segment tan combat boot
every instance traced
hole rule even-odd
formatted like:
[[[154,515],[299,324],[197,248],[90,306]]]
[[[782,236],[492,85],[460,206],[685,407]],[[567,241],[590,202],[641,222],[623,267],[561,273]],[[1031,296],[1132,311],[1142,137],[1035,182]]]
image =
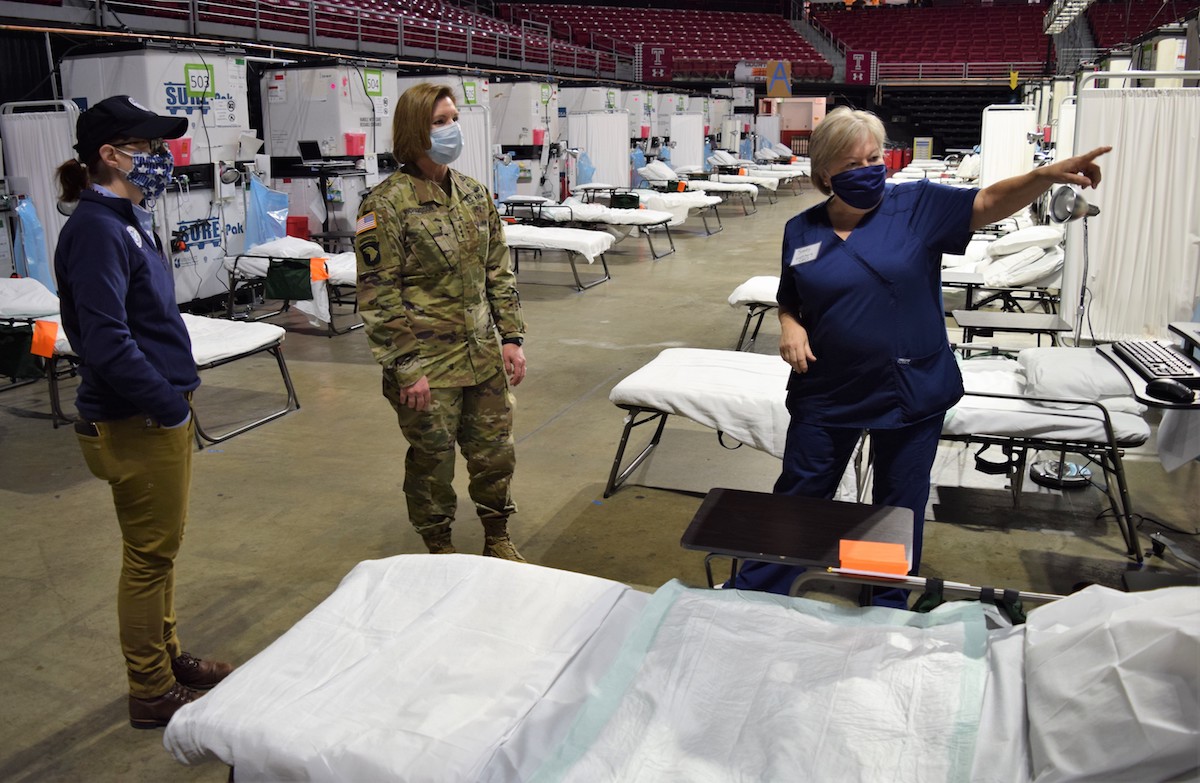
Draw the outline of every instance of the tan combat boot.
[[[518,562],[527,562],[517,550],[511,540],[507,531],[507,520],[484,520],[483,524],[485,529],[485,543],[482,555]]]
[[[452,543],[450,524],[444,524],[425,529],[420,532],[430,554],[450,554],[457,552]]]

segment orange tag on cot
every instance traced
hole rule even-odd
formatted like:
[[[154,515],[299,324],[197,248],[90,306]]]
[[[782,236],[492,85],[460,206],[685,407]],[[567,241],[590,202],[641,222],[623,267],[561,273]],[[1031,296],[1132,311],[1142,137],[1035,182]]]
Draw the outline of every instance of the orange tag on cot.
[[[679,181],[676,186],[678,192],[686,192],[686,187],[685,182]]]
[[[329,279],[330,276],[326,264],[327,258],[323,257],[314,257],[310,259],[310,277],[312,281],[317,282]]]
[[[747,172],[748,171],[744,168],[739,168],[738,176],[746,176]]]
[[[909,569],[903,544],[852,540],[841,540],[839,544],[840,567],[847,569],[900,575],[906,575]]]
[[[52,321],[38,320],[33,323],[33,332],[30,350],[30,354],[50,359],[54,354],[54,349],[59,327],[58,323]]]

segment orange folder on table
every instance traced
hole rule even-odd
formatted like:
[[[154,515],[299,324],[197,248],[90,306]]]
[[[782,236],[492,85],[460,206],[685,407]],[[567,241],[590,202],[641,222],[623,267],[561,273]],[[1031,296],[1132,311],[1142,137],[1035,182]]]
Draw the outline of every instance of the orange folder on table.
[[[841,540],[839,547],[840,568],[900,575],[906,575],[909,570],[904,544],[853,540]]]

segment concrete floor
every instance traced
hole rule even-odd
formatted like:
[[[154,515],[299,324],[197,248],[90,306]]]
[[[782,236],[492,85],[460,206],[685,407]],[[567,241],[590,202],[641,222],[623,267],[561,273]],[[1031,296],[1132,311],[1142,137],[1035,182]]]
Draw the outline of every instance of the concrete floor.
[[[678,253],[654,262],[641,239],[625,239],[609,257],[613,280],[581,294],[570,287],[566,263],[523,261],[520,280],[528,325],[529,377],[517,391],[518,466],[513,491],[521,512],[512,521],[513,538],[530,561],[652,588],[672,578],[703,584],[702,555],[680,549],[679,538],[710,486],[768,490],[778,470],[777,460],[749,449],[725,450],[711,431],[682,421],[672,423],[655,458],[612,498],[601,498],[623,417],[606,397],[616,382],[669,346],[731,349],[745,314],[726,305],[728,292],[751,275],[776,274],[783,222],[817,199],[808,189],[748,216],[726,207],[723,232],[706,238],[696,219],[674,233]],[[357,561],[424,550],[408,523],[400,487],[404,445],[361,330],[331,339],[289,315],[286,354],[303,409],[196,455],[190,525],[177,570],[177,606],[185,648],[195,653],[244,663],[320,602]],[[0,727],[0,779],[16,781],[226,781],[222,765],[182,768],[161,748],[161,733],[133,731],[127,723],[125,676],[116,636],[114,589],[119,566],[119,541],[108,488],[88,474],[70,428],[51,428],[44,384],[0,394],[0,501],[6,537],[0,556],[3,593],[0,675],[6,684]],[[1103,494],[1093,489],[1056,492],[1029,485],[1015,510],[1002,479],[973,471],[973,450],[946,444],[938,457],[926,534],[924,573],[969,582],[1063,593],[1084,580],[1117,586],[1130,563],[1112,516],[1101,517]],[[1200,504],[1200,464],[1166,475],[1156,459],[1152,440],[1126,457],[1136,511],[1177,528],[1196,529]],[[195,404],[211,429],[278,400],[277,377],[269,360],[250,360],[204,372]],[[460,481],[460,521],[454,530],[460,551],[477,551],[483,536]],[[774,352],[779,330],[770,316],[756,350]],[[1178,563],[1169,557],[1148,566],[1172,572]]]

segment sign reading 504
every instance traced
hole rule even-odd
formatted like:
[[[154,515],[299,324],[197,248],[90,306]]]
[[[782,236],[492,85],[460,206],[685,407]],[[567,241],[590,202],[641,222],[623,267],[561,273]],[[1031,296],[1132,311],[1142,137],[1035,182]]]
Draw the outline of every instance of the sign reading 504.
[[[364,69],[363,78],[365,91],[368,96],[377,97],[383,95],[383,90],[382,71],[374,69]]]
[[[185,64],[184,70],[186,94],[191,98],[211,98],[215,95],[214,70],[213,65],[199,64]]]

